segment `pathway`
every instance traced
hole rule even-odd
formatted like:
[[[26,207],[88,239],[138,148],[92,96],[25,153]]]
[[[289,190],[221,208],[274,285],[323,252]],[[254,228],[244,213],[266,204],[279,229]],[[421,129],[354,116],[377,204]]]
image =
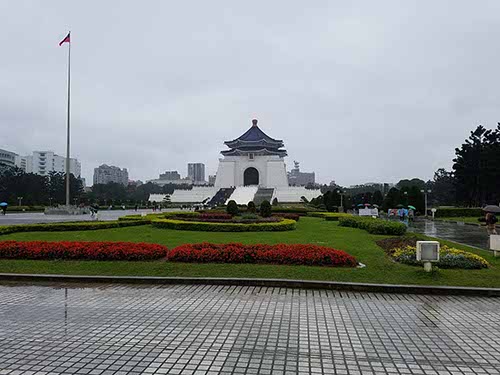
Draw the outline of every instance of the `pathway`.
[[[426,220],[420,220],[411,224],[408,231],[419,233],[438,238],[452,241],[484,249],[489,249],[489,239],[486,228],[484,226],[461,224],[450,222]]]
[[[500,326],[498,322],[500,299],[479,297],[440,296],[354,293],[276,288],[214,286],[113,286],[107,285],[83,287],[55,286],[0,286],[0,374],[282,374],[500,374]]]

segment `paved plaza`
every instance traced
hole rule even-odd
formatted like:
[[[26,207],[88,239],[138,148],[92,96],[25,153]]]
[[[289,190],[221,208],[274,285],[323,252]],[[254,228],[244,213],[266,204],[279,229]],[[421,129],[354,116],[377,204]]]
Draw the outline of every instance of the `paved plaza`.
[[[309,374],[500,374],[500,298],[379,294],[254,287],[206,286],[100,286],[78,287],[66,285],[48,286],[13,286],[3,284],[0,289],[0,374]]]

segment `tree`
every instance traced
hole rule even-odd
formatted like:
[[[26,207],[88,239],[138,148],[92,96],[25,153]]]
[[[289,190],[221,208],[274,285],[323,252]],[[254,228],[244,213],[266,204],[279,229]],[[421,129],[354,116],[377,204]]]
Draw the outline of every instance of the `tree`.
[[[456,190],[456,197],[458,202],[467,206],[479,206],[490,203],[498,204],[500,200],[500,193],[498,189],[500,182],[500,122],[495,129],[490,130],[480,125],[475,129],[460,147],[455,149],[456,156],[453,160],[453,166]]]
[[[383,196],[380,190],[376,190],[373,195],[372,199],[372,203],[377,205],[380,206],[383,204]]]
[[[226,210],[228,214],[233,215],[233,216],[238,214],[239,211],[237,203],[233,200],[230,200],[227,205]]]
[[[396,188],[392,187],[389,191],[386,196],[383,202],[383,210],[387,210],[391,208],[395,208],[399,203],[400,205],[401,198],[400,191]]]
[[[247,205],[247,211],[251,213],[255,213],[256,211],[256,206],[254,202],[252,201],[250,201]]]
[[[272,213],[272,207],[269,201],[265,200],[261,203],[260,208],[260,213],[262,217],[270,217]]]
[[[435,205],[440,205],[444,206],[456,204],[456,180],[452,172],[448,172],[443,168],[439,168],[434,174],[433,181],[428,183],[428,188],[430,188],[432,192],[430,196],[430,201]]]

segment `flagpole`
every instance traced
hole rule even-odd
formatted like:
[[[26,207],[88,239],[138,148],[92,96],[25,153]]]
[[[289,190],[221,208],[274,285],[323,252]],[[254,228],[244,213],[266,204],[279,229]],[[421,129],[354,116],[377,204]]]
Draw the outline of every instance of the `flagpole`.
[[[69,42],[68,57],[68,77],[67,84],[68,82],[67,95],[67,133],[66,156],[66,206],[69,207],[70,205],[70,81],[71,75],[70,77],[71,68],[70,70],[71,64],[70,66],[71,60],[71,38]],[[70,36],[70,31],[67,35]]]

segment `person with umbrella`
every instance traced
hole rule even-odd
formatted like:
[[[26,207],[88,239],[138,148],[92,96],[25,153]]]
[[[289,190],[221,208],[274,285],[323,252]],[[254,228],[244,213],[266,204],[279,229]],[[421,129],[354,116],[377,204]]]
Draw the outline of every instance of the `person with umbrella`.
[[[500,207],[498,206],[493,205],[489,205],[482,209],[486,212],[485,219],[486,224],[489,236],[490,235],[496,235],[498,234],[496,230],[496,224],[498,220],[495,214],[499,212],[500,212]]]
[[[9,203],[3,202],[1,204],[0,202],[0,207],[2,211],[2,214],[5,215],[6,215],[6,212],[8,204]]]
[[[408,220],[413,223],[415,214],[416,208],[414,206],[410,205],[408,205],[408,210],[409,208],[408,215]]]

